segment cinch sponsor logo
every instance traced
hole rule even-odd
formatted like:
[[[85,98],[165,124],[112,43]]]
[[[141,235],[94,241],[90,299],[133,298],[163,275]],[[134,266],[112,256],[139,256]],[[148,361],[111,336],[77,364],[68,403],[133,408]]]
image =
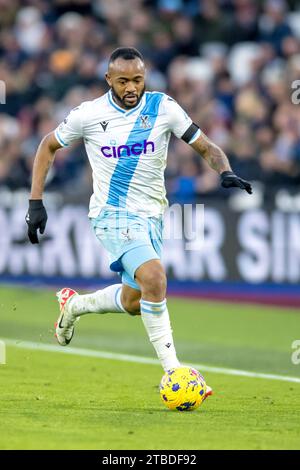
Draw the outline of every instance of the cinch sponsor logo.
[[[135,143],[131,145],[109,146],[105,146],[101,147],[101,151],[104,157],[109,158],[113,157],[114,158],[119,158],[125,156],[137,156],[142,153],[146,154],[150,152],[154,152],[155,148],[154,142],[145,140],[141,143]]]

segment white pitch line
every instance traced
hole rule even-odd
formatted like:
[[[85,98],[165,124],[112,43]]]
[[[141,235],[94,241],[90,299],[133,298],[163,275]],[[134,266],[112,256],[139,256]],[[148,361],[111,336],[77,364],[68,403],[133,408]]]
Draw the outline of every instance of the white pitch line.
[[[117,360],[121,361],[156,365],[160,365],[159,360],[146,357],[116,353],[73,347],[64,347],[48,344],[1,338],[6,345],[23,349],[36,350],[48,352],[57,352],[63,354],[76,355],[86,357],[94,357],[104,359]],[[255,378],[260,378],[270,380],[274,380],[297,383],[300,383],[300,378],[287,376],[255,372],[219,367],[215,367],[202,364],[196,364],[182,364],[192,366],[201,371],[235,376]]]

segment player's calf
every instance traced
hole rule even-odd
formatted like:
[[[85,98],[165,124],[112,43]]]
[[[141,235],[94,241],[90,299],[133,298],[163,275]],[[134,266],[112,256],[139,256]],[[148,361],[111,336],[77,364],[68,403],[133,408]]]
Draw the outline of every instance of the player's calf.
[[[166,298],[166,276],[162,265],[160,261],[155,259],[147,262],[141,265],[136,272],[136,279],[140,286],[142,293],[140,302],[141,308],[141,316],[150,340],[154,347],[158,357],[165,371],[170,369],[179,367],[180,364],[177,358],[173,340]]]
[[[163,300],[166,295],[166,291],[167,281],[163,266],[159,260],[154,259],[147,262],[143,264],[137,269],[136,274],[136,280],[140,287],[142,295],[142,299],[154,302],[159,302]]]

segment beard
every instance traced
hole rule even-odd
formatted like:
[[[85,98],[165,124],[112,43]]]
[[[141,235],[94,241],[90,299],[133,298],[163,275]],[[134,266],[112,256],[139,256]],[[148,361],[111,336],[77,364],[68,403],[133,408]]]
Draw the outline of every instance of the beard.
[[[125,101],[126,95],[122,98],[119,96],[113,87],[111,87],[112,94],[114,99],[118,105],[125,109],[130,109],[136,107],[140,102],[145,92],[145,85],[140,95],[137,99],[136,103],[135,103],[131,105],[126,103]]]

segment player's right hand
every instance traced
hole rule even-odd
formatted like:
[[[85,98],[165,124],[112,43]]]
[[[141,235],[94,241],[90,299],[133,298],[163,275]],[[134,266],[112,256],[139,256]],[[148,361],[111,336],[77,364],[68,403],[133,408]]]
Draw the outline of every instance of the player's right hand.
[[[28,236],[31,243],[35,244],[39,243],[37,232],[39,228],[40,234],[44,233],[47,221],[47,213],[42,200],[29,200],[29,208],[25,218],[25,220],[28,226]]]

